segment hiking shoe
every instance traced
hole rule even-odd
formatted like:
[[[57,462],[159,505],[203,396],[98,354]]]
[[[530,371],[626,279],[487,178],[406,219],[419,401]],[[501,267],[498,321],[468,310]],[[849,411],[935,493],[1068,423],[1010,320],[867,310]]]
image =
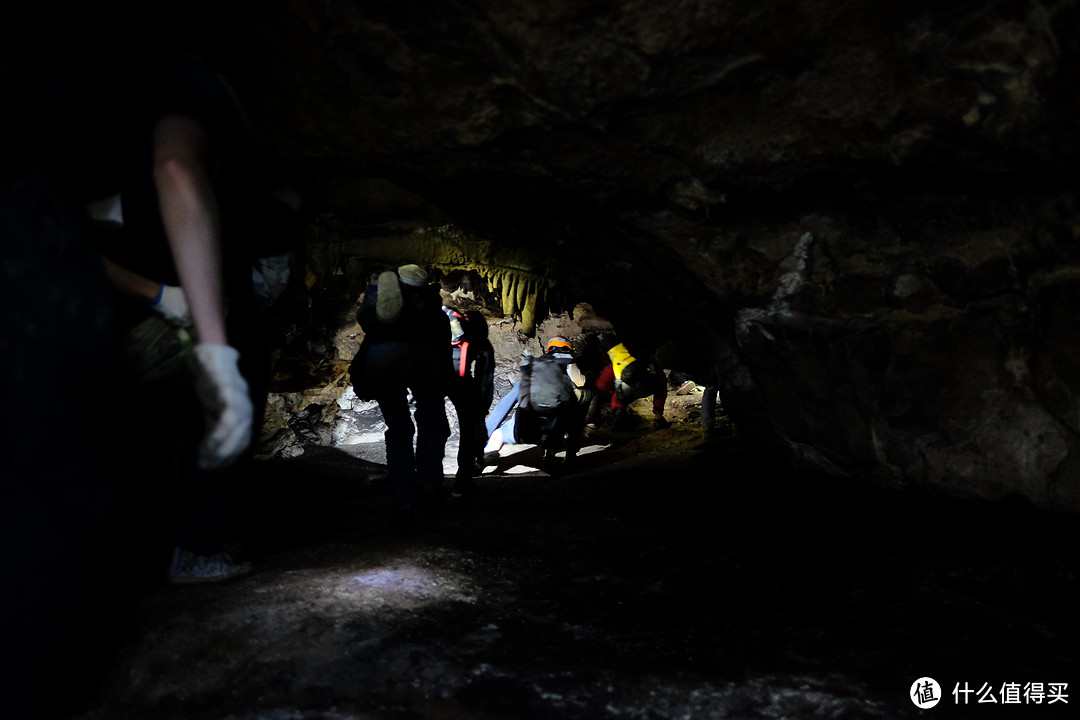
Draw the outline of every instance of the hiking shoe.
[[[663,416],[655,416],[653,421],[653,425],[654,429],[664,429],[670,427],[670,422],[666,420]]]
[[[222,582],[243,577],[252,571],[251,563],[235,563],[229,553],[221,552],[211,555],[198,555],[180,548],[175,548],[168,574],[169,584],[182,584]]]
[[[499,461],[500,457],[500,452],[488,452],[483,454],[483,463],[485,467],[488,466],[497,465]]]
[[[680,385],[677,390],[676,395],[680,396],[689,394],[695,391],[697,384],[691,380],[687,380]]]
[[[392,323],[398,318],[402,310],[403,300],[397,272],[391,271],[385,271],[378,276],[377,285],[376,313],[379,320],[385,323]]]

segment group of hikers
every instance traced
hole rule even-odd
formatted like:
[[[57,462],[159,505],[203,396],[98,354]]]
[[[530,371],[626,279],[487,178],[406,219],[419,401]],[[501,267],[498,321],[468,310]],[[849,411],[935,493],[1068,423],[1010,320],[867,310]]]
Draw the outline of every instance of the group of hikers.
[[[138,546],[173,584],[216,582],[244,576],[252,565],[238,561],[229,541],[225,489],[245,483],[267,398],[270,359],[264,313],[288,285],[289,252],[299,239],[305,200],[274,156],[262,157],[249,136],[246,116],[215,58],[179,39],[131,54],[96,39],[95,53],[61,53],[70,37],[50,39],[52,25],[0,9],[0,85],[7,101],[0,104],[0,291],[5,309],[0,344],[4,396],[12,409],[0,438],[7,466],[0,479],[0,629],[21,665],[6,676],[25,692],[11,698],[16,707],[33,702],[50,653],[63,633],[61,620],[73,618],[106,558],[126,557],[134,552],[116,528],[147,530],[154,541]],[[585,426],[598,418],[598,394],[609,391],[612,411],[624,412],[637,371],[620,343],[610,343],[613,369],[590,384],[580,381],[568,340],[552,338],[544,356],[525,363],[516,392],[517,411],[492,428],[494,354],[482,315],[446,308],[423,267],[407,265],[381,274],[365,294],[359,316],[366,337],[352,377],[359,395],[376,399],[386,421],[386,455],[394,506],[405,517],[441,498],[443,456],[449,435],[444,399],[453,402],[462,430],[454,492],[469,495],[486,456],[503,443],[538,443],[548,454],[562,446],[571,467]],[[56,403],[43,402],[40,393],[65,377],[65,433],[46,432],[57,421]]]
[[[541,356],[523,353],[519,378],[493,409],[495,360],[486,320],[480,312],[462,312],[443,304],[438,285],[430,282],[427,271],[414,263],[379,273],[365,289],[357,319],[365,335],[349,371],[358,398],[377,401],[385,423],[386,456],[394,517],[408,525],[438,509],[444,500],[442,459],[450,431],[444,400],[448,397],[456,410],[460,427],[456,474],[449,494],[466,497],[476,492],[475,479],[506,444],[530,444],[540,447],[544,471],[564,473],[573,469],[586,432],[598,428],[607,401],[609,429],[616,431],[628,429],[632,423],[627,407],[636,399],[653,396],[653,425],[659,429],[669,424],[663,416],[668,382],[664,371],[652,362],[637,359],[614,332],[597,336],[605,358],[599,370],[583,368],[569,339],[559,336],[549,338]],[[415,421],[410,411],[410,395],[415,408]]]

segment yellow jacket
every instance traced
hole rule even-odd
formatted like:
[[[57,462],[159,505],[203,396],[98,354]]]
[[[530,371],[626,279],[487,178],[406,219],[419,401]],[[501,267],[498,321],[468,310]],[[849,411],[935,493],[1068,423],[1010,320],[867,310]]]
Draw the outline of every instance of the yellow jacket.
[[[623,343],[619,343],[606,351],[611,362],[615,378],[621,380],[621,376],[625,368],[636,360],[629,352]]]

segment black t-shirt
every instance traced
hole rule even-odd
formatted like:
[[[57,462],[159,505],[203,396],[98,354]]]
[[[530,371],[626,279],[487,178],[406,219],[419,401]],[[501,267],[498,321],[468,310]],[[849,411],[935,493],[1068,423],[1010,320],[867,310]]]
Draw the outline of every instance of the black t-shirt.
[[[178,115],[194,119],[205,129],[208,139],[207,164],[221,213],[227,258],[250,256],[246,248],[227,232],[236,226],[233,200],[239,189],[247,140],[241,110],[220,78],[191,57],[171,55],[161,59],[153,71],[127,79],[137,83],[126,95],[116,116],[116,126],[123,134],[119,141],[109,138],[112,154],[105,158],[101,169],[99,195],[120,191],[122,199],[125,231],[123,239],[112,243],[105,251],[114,261],[162,282],[177,284],[160,213],[153,177],[153,134],[158,123],[167,116]]]
[[[245,161],[248,142],[243,112],[224,80],[191,57],[172,53],[158,58],[137,70],[115,69],[102,75],[100,82],[111,90],[103,95],[107,100],[108,129],[97,132],[99,147],[88,153],[80,184],[88,202],[120,193],[124,223],[122,230],[102,227],[99,237],[101,252],[111,260],[154,281],[178,286],[179,282],[160,211],[158,196],[153,176],[154,153],[153,136],[158,123],[167,116],[176,115],[194,119],[204,128],[208,139],[207,168],[218,205],[222,229],[223,279],[232,315],[251,299],[252,234],[245,230]],[[147,310],[138,300],[121,298],[123,324],[129,325],[145,316]]]

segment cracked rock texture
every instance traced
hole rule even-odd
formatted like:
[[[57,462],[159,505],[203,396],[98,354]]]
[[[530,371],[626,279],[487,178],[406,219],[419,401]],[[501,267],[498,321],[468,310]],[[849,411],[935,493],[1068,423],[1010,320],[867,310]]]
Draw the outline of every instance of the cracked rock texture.
[[[675,340],[677,364],[719,384],[735,422],[798,465],[893,484],[925,485],[988,498],[1019,495],[1044,508],[1080,511],[1077,432],[1076,251],[1080,222],[1076,181],[1080,9],[1071,1],[970,3],[767,1],[753,4],[692,0],[664,5],[636,1],[392,2],[338,3],[230,0],[218,10],[235,19],[229,69],[259,137],[315,180],[320,219],[306,235],[307,291],[327,299],[327,313],[304,322],[342,328],[341,308],[354,301],[373,266],[416,259],[442,271],[454,286],[453,268],[473,268],[494,309],[519,319],[530,333],[548,312],[587,302],[637,339],[640,355]]]

